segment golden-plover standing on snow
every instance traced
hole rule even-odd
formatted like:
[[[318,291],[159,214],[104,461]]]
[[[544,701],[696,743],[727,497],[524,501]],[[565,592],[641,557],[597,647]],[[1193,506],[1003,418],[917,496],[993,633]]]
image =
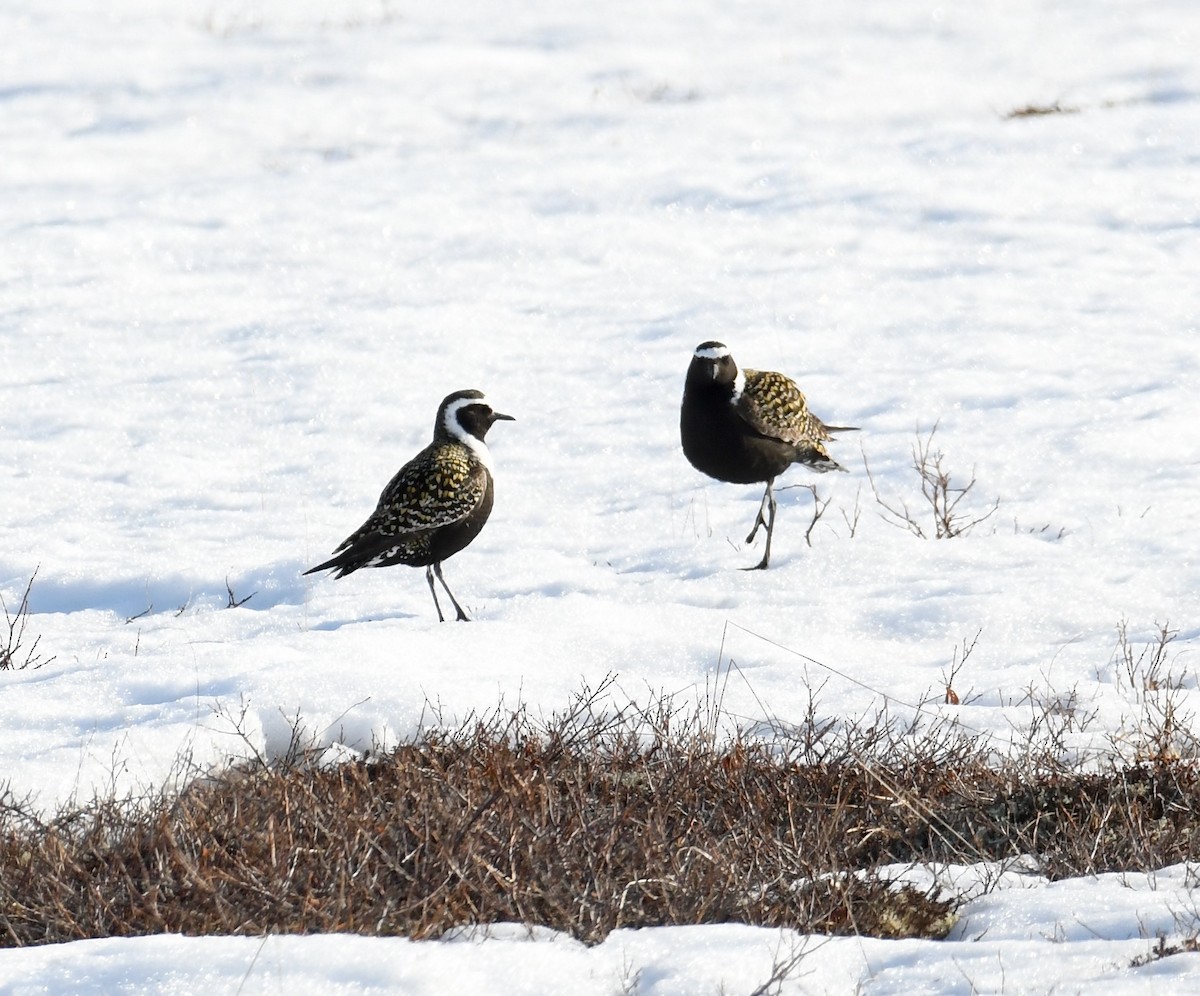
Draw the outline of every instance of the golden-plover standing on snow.
[[[686,375],[680,422],[682,448],[687,459],[697,469],[711,477],[730,483],[766,483],[766,489],[747,543],[752,542],[760,526],[766,527],[766,543],[762,560],[751,569],[768,568],[776,511],[773,482],[791,464],[798,463],[820,472],[846,470],[830,457],[823,444],[837,432],[854,431],[855,427],[828,425],[809,411],[804,395],[791,379],[773,371],[740,370],[723,342],[709,341],[697,346]]]
[[[440,621],[444,621],[434,582],[436,576],[457,612],[457,620],[469,620],[443,578],[441,563],[467,546],[477,536],[491,513],[494,493],[491,459],[484,437],[497,420],[513,420],[512,416],[494,412],[480,391],[464,390],[448,395],[439,405],[432,442],[401,468],[382,491],[377,507],[365,523],[335,549],[335,556],[303,573],[331,570],[338,579],[362,568],[402,565],[424,568]]]

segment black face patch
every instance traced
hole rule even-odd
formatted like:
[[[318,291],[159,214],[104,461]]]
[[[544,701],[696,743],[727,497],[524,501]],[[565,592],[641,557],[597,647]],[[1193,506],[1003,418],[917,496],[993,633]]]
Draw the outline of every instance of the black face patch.
[[[466,405],[457,412],[458,422],[467,433],[480,439],[484,438],[493,421],[493,411],[490,406],[484,403]]]

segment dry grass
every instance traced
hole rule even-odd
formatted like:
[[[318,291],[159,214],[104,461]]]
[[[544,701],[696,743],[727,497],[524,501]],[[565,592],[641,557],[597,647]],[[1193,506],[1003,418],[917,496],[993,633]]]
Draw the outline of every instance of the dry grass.
[[[465,924],[514,921],[551,926],[592,944],[619,927],[730,922],[792,927],[803,933],[942,937],[953,924],[956,899],[895,883],[884,868],[897,862],[967,862],[1032,854],[1051,877],[1130,868],[1147,869],[1200,857],[1192,816],[1200,807],[1200,785],[1191,766],[1163,763],[1092,775],[1029,774],[991,762],[951,725],[918,737],[883,725],[861,728],[810,727],[773,742],[715,741],[707,715],[679,716],[665,698],[649,710],[601,711],[598,692],[588,692],[565,715],[534,722],[524,711],[498,714],[454,731],[428,734],[379,758],[323,768],[309,764],[303,751],[274,767],[257,761],[195,783],[179,796],[133,801],[99,800],[45,820],[16,799],[0,797],[0,939],[10,946],[161,932],[241,934],[331,932],[430,937]]]
[[[1067,115],[1080,113],[1081,108],[1073,106],[1065,106],[1056,100],[1048,104],[1027,104],[1013,109],[1002,115],[1006,119],[1016,119],[1054,115]]]

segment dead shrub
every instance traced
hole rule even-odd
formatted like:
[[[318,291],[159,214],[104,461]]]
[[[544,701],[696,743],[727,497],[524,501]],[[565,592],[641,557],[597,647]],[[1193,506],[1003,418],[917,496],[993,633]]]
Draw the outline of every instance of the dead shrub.
[[[10,946],[157,932],[244,934],[329,931],[432,937],[458,925],[513,921],[547,925],[593,943],[620,927],[735,921],[815,932],[942,937],[953,922],[953,900],[888,880],[864,855],[886,853],[869,839],[876,782],[861,775],[848,783],[839,766],[782,763],[770,746],[736,739],[718,746],[698,715],[681,718],[665,698],[652,708],[601,712],[591,691],[566,715],[536,723],[522,711],[495,715],[449,732],[432,732],[377,759],[317,768],[298,760],[275,768],[258,761],[192,786],[177,797],[119,803],[104,800],[44,821],[10,798],[0,809],[0,934]]]
[[[608,684],[584,692],[565,714],[535,721],[522,709],[499,711],[453,730],[432,731],[377,758],[323,766],[302,750],[276,766],[259,759],[194,783],[178,795],[145,800],[102,800],[43,819],[25,802],[0,794],[0,939],[9,946],[150,933],[241,934],[328,932],[435,937],[462,925],[515,921],[550,926],[593,944],[621,927],[739,922],[817,933],[905,937],[944,937],[954,923],[957,899],[895,881],[884,869],[897,863],[965,863],[1032,855],[1050,877],[1158,866],[1200,858],[1191,816],[1200,806],[1200,785],[1192,768],[1167,762],[1096,774],[1032,773],[1016,764],[998,763],[953,723],[923,731],[882,719],[871,724],[822,724],[771,739],[717,738],[704,711],[682,715],[666,696],[647,708],[601,705]]]
[[[38,572],[36,568],[26,585],[15,613],[11,613],[4,599],[0,595],[0,607],[4,613],[7,632],[0,631],[0,670],[19,670],[29,668],[36,669],[54,660],[53,656],[47,658],[37,652],[41,637],[36,635],[30,643],[25,636],[29,612],[29,597]]]
[[[864,465],[872,491],[884,520],[921,538],[927,538],[931,531],[935,539],[955,538],[966,535],[976,526],[990,518],[999,508],[999,499],[994,499],[989,508],[981,512],[970,512],[962,504],[977,484],[974,471],[966,484],[954,484],[949,470],[944,466],[945,454],[933,445],[938,426],[936,422],[926,437],[922,437],[919,432],[912,448],[912,468],[917,475],[922,503],[926,508],[926,513],[915,512],[903,498],[891,499],[881,494],[864,453]]]

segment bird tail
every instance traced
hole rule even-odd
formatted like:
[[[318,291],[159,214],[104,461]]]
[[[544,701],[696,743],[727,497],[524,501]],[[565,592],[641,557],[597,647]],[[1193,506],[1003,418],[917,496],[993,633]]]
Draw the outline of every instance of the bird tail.
[[[818,444],[799,447],[794,458],[795,462],[799,463],[812,470],[822,473],[832,471],[846,472],[846,469],[831,457],[822,445]]]
[[[334,557],[303,572],[303,575],[310,575],[323,570],[333,570],[333,578],[341,578],[357,570],[362,564],[362,560],[357,556],[351,556],[351,551],[347,550]]]

